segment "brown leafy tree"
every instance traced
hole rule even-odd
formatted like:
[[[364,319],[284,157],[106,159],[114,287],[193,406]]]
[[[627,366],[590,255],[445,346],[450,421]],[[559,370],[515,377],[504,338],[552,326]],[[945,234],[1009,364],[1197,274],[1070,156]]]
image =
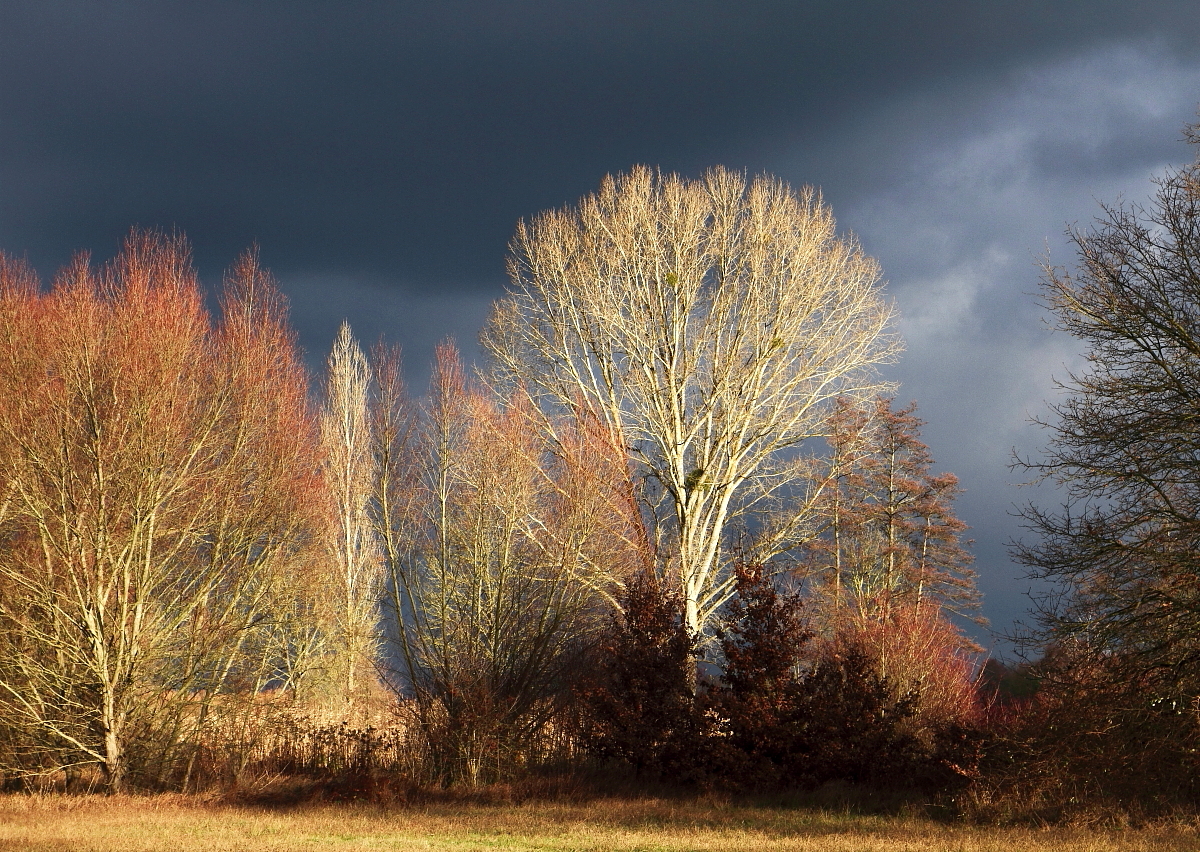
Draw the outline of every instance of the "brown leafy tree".
[[[632,766],[637,775],[673,773],[678,781],[680,773],[691,774],[701,759],[704,725],[693,694],[695,638],[688,631],[678,596],[670,589],[664,589],[653,572],[645,571],[632,578],[620,594],[620,607],[611,611],[609,625],[591,650],[588,672],[579,680],[576,695],[582,706],[582,739],[591,752],[603,758],[617,760]]]
[[[792,784],[813,785],[835,780],[878,786],[911,788],[928,760],[928,750],[910,725],[919,705],[919,692],[899,686],[881,671],[873,651],[849,641],[825,646],[798,685],[791,715],[795,739],[790,757],[783,767]]]
[[[800,594],[780,594],[765,566],[740,562],[735,568],[735,596],[727,605],[716,636],[724,667],[719,682],[711,685],[701,701],[718,722],[710,757],[720,775],[728,776],[727,784],[745,787],[772,786],[792,779],[795,763],[805,761],[807,750],[802,743],[804,723],[797,714],[804,674],[811,660],[810,632]]]

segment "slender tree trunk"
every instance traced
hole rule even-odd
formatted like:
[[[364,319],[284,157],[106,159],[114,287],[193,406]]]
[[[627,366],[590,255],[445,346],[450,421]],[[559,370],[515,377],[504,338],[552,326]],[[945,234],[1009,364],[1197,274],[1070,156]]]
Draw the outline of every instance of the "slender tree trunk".
[[[126,780],[126,765],[120,721],[114,705],[113,696],[108,695],[105,702],[104,715],[105,739],[105,753],[104,770],[107,792],[111,794],[119,794],[125,792]]]

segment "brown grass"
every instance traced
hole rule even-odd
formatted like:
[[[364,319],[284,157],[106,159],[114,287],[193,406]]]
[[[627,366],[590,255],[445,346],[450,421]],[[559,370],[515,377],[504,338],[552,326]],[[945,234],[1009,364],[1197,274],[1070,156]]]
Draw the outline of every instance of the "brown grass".
[[[435,804],[395,809],[350,805],[319,805],[287,810],[231,806],[184,797],[0,796],[0,850],[55,850],[59,852],[160,852],[215,852],[219,850],[506,850],[707,850],[861,852],[915,850],[955,850],[959,852],[1104,852],[1108,850],[1200,850],[1196,824],[1176,823],[1141,829],[1023,828],[946,825],[918,817],[866,816],[819,810],[745,806],[707,800],[599,800],[583,804],[539,802],[504,806]]]

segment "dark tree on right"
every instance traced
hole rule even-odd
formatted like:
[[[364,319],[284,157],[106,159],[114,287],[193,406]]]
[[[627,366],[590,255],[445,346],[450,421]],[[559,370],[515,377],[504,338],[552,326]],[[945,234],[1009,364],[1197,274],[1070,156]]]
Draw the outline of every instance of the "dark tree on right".
[[[1196,702],[1200,687],[1200,159],[1157,179],[1158,190],[1151,204],[1105,206],[1092,229],[1070,232],[1079,259],[1074,269],[1046,266],[1041,290],[1057,327],[1082,341],[1087,365],[1058,382],[1066,397],[1041,424],[1051,436],[1042,458],[1019,464],[1058,488],[1064,502],[1053,510],[1030,505],[1022,514],[1032,537],[1016,546],[1016,554],[1034,577],[1049,581],[1054,591],[1039,600],[1037,633],[1029,638],[1046,649],[1042,675],[1105,704],[1091,730],[1131,731],[1135,722],[1143,731],[1127,753],[1146,755],[1149,742],[1184,753],[1194,745]],[[1192,144],[1200,142],[1195,127],[1187,133]],[[1076,704],[1075,714],[1091,712]]]

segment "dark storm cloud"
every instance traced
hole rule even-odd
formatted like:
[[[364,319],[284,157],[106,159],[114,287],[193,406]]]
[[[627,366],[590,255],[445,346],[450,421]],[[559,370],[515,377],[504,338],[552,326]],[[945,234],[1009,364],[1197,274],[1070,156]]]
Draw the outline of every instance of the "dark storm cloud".
[[[1098,201],[1144,203],[1155,190],[1150,178],[1193,155],[1181,141],[1181,124],[1194,117],[1200,90],[1200,60],[1175,53],[1159,38],[1096,46],[1068,58],[1029,61],[965,97],[929,98],[921,92],[888,107],[877,117],[894,128],[895,166],[875,186],[836,207],[887,269],[909,350],[889,374],[901,382],[901,399],[917,398],[929,423],[925,433],[943,467],[958,473],[967,491],[960,503],[961,514],[972,526],[981,577],[991,617],[1003,628],[1028,604],[1017,593],[1029,586],[1007,556],[1004,543],[1022,533],[1011,513],[1017,504],[1035,497],[1045,506],[1056,499],[1049,489],[1019,491],[1010,485],[1027,477],[1007,469],[1014,452],[1035,457],[1046,436],[1028,423],[1030,417],[1047,415],[1046,403],[1058,397],[1051,379],[1081,365],[1078,343],[1063,334],[1050,334],[1035,296],[1039,262],[1070,263],[1075,257],[1062,232],[1068,223],[1087,229],[1100,212]],[[898,114],[920,114],[921,122],[887,121]]]
[[[1019,570],[1006,560],[1003,541],[1019,532],[1007,514],[1019,496],[1007,485],[1009,448],[1037,449],[1024,419],[1053,394],[1049,377],[1079,356],[1071,341],[1047,335],[1034,299],[1035,259],[1047,247],[1064,262],[1063,223],[1090,220],[1096,199],[1145,198],[1150,174],[1190,155],[1177,141],[1200,96],[1200,18],[1194,2],[801,2],[514,2],[6,4],[0,7],[0,245],[50,272],[81,247],[107,257],[131,225],[181,227],[195,242],[201,272],[210,283],[239,251],[256,240],[291,297],[302,340],[317,364],[344,316],[367,342],[384,333],[404,346],[418,383],[436,340],[455,333],[468,351],[491,300],[502,292],[504,247],[517,219],[579,198],[608,173],[642,162],[693,175],[716,163],[819,185],[845,227],[852,228],[885,268],[910,351],[888,374],[901,384],[900,399],[918,398],[934,454],[964,481],[963,516],[973,526],[989,611],[1001,627],[1021,609]]]
[[[502,248],[516,216],[575,199],[608,171],[642,161],[695,172],[761,136],[786,131],[805,137],[928,79],[989,76],[1029,54],[1059,53],[1090,39],[1155,29],[1183,42],[1198,29],[1192,4],[1162,5],[1137,13],[1125,3],[1093,4],[1085,17],[1068,4],[859,3],[446,3],[352,4],[34,4],[5,11],[0,40],[3,208],[0,223],[6,245],[57,258],[64,247],[106,242],[132,222],[179,225],[195,235],[203,257],[228,253],[251,239],[259,239],[286,271],[315,268],[419,278],[426,286],[476,281],[499,272]]]

